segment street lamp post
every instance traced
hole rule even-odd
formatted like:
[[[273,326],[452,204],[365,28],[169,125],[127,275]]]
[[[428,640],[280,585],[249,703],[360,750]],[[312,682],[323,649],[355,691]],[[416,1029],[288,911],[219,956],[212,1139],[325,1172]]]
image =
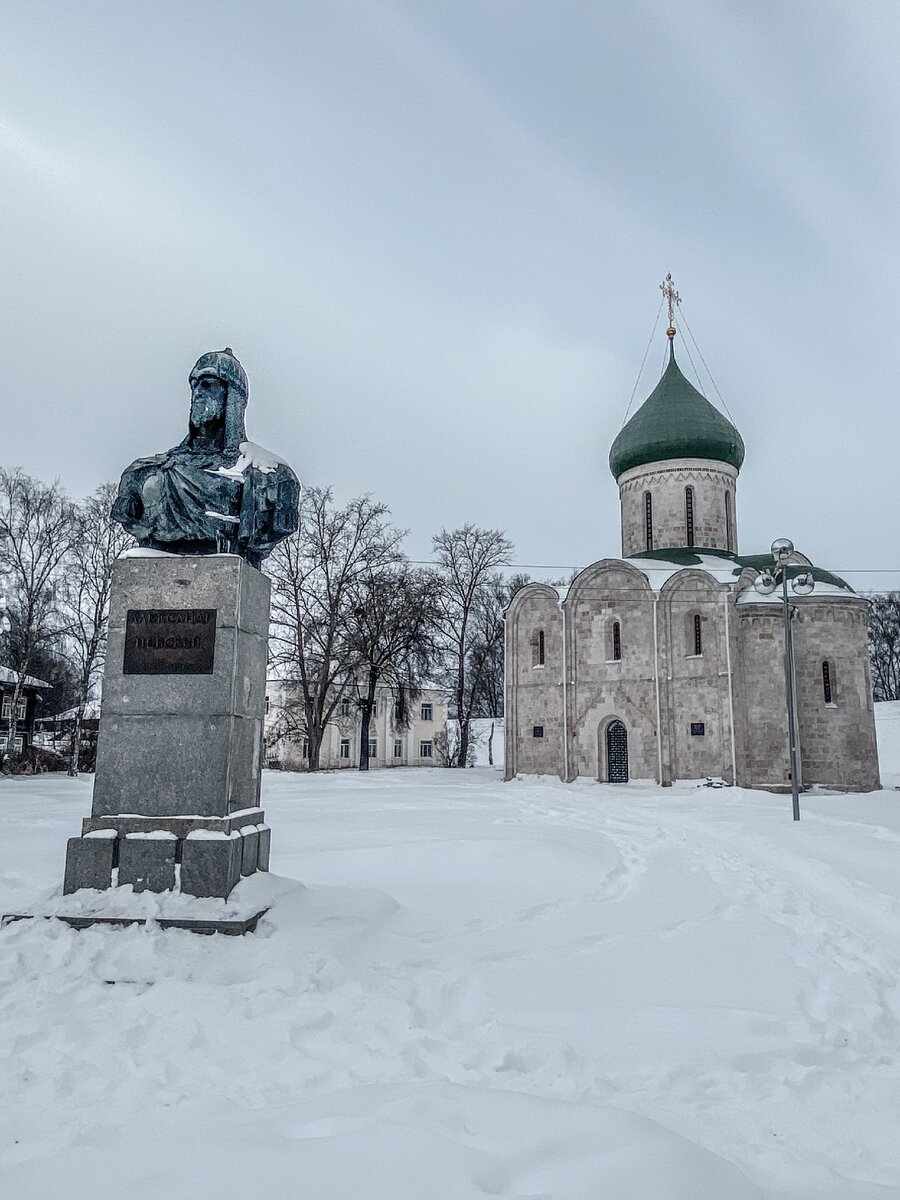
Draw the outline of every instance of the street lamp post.
[[[772,572],[762,571],[754,582],[755,589],[763,595],[771,595],[781,585],[784,628],[784,666],[787,713],[793,821],[800,821],[797,757],[797,736],[794,691],[794,658],[791,613],[788,594],[788,562],[794,551],[794,544],[788,538],[778,538],[773,543],[771,549],[775,566]],[[811,594],[815,586],[812,574],[807,571],[794,576],[791,581],[791,590],[802,596]]]

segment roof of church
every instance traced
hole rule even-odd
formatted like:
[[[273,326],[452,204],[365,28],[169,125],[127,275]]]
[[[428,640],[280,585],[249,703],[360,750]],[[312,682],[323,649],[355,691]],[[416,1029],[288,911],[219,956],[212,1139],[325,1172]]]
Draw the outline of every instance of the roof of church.
[[[670,339],[669,361],[660,381],[647,399],[616,437],[610,450],[609,463],[613,476],[618,479],[624,472],[636,466],[678,458],[695,458],[722,461],[739,469],[744,459],[744,446],[740,433],[685,377],[675,361],[673,344]]]
[[[724,573],[721,581],[725,581],[729,575],[735,578],[739,577],[744,569],[749,567],[759,572],[773,569],[772,554],[740,555],[717,549],[697,547],[681,547],[639,552],[624,560],[640,567],[643,562],[681,569],[696,567],[715,573],[717,568]],[[838,591],[855,594],[853,587],[840,577],[805,560],[799,563],[791,563],[787,569],[789,579],[797,575],[810,574],[817,584],[824,584]]]

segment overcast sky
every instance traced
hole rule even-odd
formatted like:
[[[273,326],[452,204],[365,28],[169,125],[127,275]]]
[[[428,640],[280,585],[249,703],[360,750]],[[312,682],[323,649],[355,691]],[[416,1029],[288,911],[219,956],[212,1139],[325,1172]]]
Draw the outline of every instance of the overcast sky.
[[[737,492],[740,550],[759,553],[784,534],[821,565],[849,574],[856,587],[900,586],[900,420],[897,407],[900,304],[900,3],[709,0],[592,2],[469,0],[131,2],[2,0],[0,15],[0,383],[4,420],[0,461],[84,494],[137,458],[175,445],[187,428],[187,373],[200,352],[231,344],[250,374],[249,436],[285,457],[305,482],[333,486],[339,500],[367,491],[389,504],[415,558],[427,558],[432,533],[467,521],[508,530],[519,563],[567,568],[620,552],[617,490],[606,465],[651,334],[664,273],[673,271],[689,325],[748,448]],[[665,339],[661,319],[634,402],[639,405],[659,378]],[[691,345],[705,394],[719,402]],[[678,361],[696,381],[683,344]]]

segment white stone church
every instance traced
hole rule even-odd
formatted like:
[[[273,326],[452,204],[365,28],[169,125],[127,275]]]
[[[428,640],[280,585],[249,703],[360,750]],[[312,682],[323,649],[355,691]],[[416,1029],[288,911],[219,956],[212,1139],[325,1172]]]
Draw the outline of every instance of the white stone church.
[[[599,560],[581,571],[567,589],[532,582],[517,593],[506,612],[506,773],[553,773],[568,781],[583,776],[607,782],[717,778],[750,788],[790,788],[785,688],[782,594],[763,595],[752,585],[761,572],[774,566],[771,554],[739,554],[737,484],[745,448],[737,429],[684,377],[674,358],[674,329],[670,319],[668,364],[658,385],[614,440],[608,461],[620,491],[622,558]],[[798,569],[811,568],[815,589],[807,596],[792,595],[799,785],[863,791],[880,786],[867,646],[867,601],[842,580],[795,552],[788,561]]]

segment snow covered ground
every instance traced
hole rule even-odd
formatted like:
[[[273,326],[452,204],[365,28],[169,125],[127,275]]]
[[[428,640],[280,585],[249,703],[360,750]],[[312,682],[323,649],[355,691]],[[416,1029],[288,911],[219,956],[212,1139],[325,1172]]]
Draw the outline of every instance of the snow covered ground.
[[[53,921],[18,923],[0,932],[0,1194],[7,1200],[244,1200],[253,1194],[321,1200],[463,1200],[488,1196],[562,1200],[885,1200],[900,1194],[900,792],[805,796],[800,825],[790,822],[790,797],[681,784],[672,789],[534,780],[503,783],[495,770],[266,775],[263,800],[273,829],[273,871],[308,885],[280,897],[253,937],[209,938],[155,928],[75,932]],[[20,910],[61,878],[65,843],[89,808],[90,782],[44,777],[0,781],[0,911]],[[900,704],[880,712],[885,783],[900,782]]]

